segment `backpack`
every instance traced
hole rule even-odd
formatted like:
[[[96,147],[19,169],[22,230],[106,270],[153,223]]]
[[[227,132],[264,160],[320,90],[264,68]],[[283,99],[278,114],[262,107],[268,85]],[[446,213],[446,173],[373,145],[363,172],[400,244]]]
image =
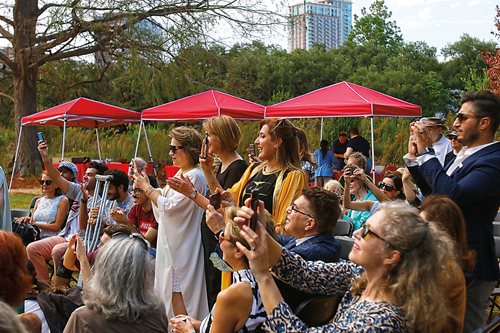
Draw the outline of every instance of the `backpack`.
[[[26,246],[30,243],[35,241],[40,240],[40,231],[38,227],[32,224],[26,223],[19,223],[13,222],[12,225],[12,231],[20,236],[25,246]]]

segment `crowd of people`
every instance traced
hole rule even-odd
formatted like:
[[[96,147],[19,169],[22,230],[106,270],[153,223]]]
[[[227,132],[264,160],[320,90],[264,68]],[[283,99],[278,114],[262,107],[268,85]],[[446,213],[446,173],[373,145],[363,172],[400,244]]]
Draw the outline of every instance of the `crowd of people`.
[[[45,140],[37,143],[45,171],[39,176],[42,196],[37,199],[31,216],[12,220],[13,225],[25,225],[39,233],[27,246],[13,233],[5,178],[0,167],[0,257],[0,326],[10,332],[222,332],[471,332],[485,325],[487,299],[500,276],[491,226],[500,206],[500,144],[494,139],[500,123],[500,98],[488,92],[465,93],[451,131],[446,131],[440,118],[424,118],[410,124],[408,148],[403,168],[386,173],[378,184],[368,174],[373,169],[369,144],[355,127],[339,134],[332,147],[323,139],[318,150],[310,153],[305,132],[285,119],[262,119],[248,161],[238,153],[242,134],[235,120],[228,116],[212,117],[203,122],[203,136],[194,127],[182,126],[170,130],[169,156],[179,171],[161,188],[155,176],[146,174],[146,162],[137,156],[130,162],[128,174],[92,160],[79,184],[77,167],[66,160],[54,167]],[[334,317],[323,327],[308,327],[297,312],[302,303],[322,295],[337,295],[341,301]],[[333,231],[339,218],[353,225],[353,243],[348,258],[340,258],[341,245]]]

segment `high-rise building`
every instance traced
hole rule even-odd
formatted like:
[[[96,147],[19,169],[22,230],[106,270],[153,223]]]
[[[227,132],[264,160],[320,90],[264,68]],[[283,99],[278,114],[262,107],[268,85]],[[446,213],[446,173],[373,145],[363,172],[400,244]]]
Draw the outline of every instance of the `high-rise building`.
[[[311,49],[314,43],[323,44],[328,49],[337,48],[345,42],[351,30],[352,22],[352,0],[317,0],[313,2],[304,0],[303,3],[297,4],[289,7],[290,12],[289,31],[289,46],[290,50],[299,49]]]

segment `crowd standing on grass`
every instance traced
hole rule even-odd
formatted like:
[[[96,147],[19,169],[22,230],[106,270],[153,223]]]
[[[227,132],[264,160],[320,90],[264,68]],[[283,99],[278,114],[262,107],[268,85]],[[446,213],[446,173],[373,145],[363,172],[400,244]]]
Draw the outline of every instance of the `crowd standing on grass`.
[[[0,167],[0,301],[0,326],[21,332],[169,332],[343,332],[471,332],[485,325],[487,300],[500,276],[494,245],[492,224],[500,204],[500,143],[494,140],[500,121],[500,98],[488,92],[465,93],[452,128],[447,130],[439,118],[423,118],[410,124],[408,152],[404,157],[405,167],[385,174],[378,183],[367,174],[372,168],[369,144],[355,127],[339,134],[331,149],[326,139],[311,155],[304,132],[285,119],[262,120],[247,162],[237,152],[242,134],[235,120],[225,115],[204,120],[202,134],[189,126],[174,127],[170,132],[169,154],[178,171],[161,189],[155,176],[146,174],[146,162],[138,156],[131,161],[128,174],[94,161],[88,164],[81,184],[76,181],[78,170],[74,164],[64,161],[57,167],[53,167],[46,142],[37,142],[45,170],[40,177],[41,194],[32,216],[16,220],[16,231],[41,229],[41,237],[25,246],[12,231],[5,175]],[[298,310],[304,301],[335,294],[340,301],[336,314],[323,327],[307,327]],[[344,259],[338,259],[342,249],[334,230],[338,219],[353,226],[352,249]],[[108,192],[97,191],[97,175],[107,175]],[[87,248],[95,235],[99,244],[95,250]],[[10,309],[17,309],[17,318]]]

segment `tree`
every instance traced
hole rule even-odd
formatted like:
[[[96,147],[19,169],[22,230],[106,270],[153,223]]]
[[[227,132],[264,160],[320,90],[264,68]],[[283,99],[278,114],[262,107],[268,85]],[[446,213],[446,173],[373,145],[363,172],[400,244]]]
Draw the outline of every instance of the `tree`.
[[[403,45],[403,39],[400,28],[397,25],[395,21],[389,21],[392,15],[392,14],[388,9],[383,0],[377,0],[372,4],[371,4],[368,10],[364,7],[361,11],[362,16],[360,17],[354,14],[354,24],[348,39],[359,45],[364,45],[371,44],[378,47],[387,48],[392,50],[396,50]]]
[[[483,52],[482,56],[482,60],[486,63],[488,67],[486,71],[489,79],[489,88],[494,94],[500,95],[500,48],[496,48],[496,50],[492,51],[487,51]],[[492,33],[500,42],[500,5],[496,5],[496,11],[495,24],[497,31]]]
[[[0,96],[13,99],[16,133],[19,132],[20,121],[22,117],[36,112],[38,107],[37,93],[40,69],[52,62],[89,55],[97,55],[104,64],[117,55],[127,54],[131,48],[144,53],[151,51],[157,56],[166,54],[172,56],[183,46],[191,43],[220,20],[227,22],[230,27],[249,33],[251,28],[263,26],[275,18],[275,14],[269,11],[258,0],[187,0],[167,1],[161,0],[139,1],[130,0],[118,1],[94,0],[55,0],[51,3],[40,0],[8,0],[0,5],[0,38],[9,43],[12,49],[12,57],[0,52],[0,74],[10,76],[13,83],[12,96],[3,91]],[[35,145],[35,128],[29,127],[24,131],[19,157],[20,175],[33,174],[39,171],[41,167]],[[153,32],[144,39],[144,31]]]
[[[496,46],[495,42],[488,42],[480,40],[467,34],[463,34],[458,41],[447,45],[446,47],[442,49],[442,53],[446,61],[443,71],[443,75],[449,88],[462,90],[465,88],[465,84],[472,79],[479,79],[484,77],[484,72],[487,66],[483,61],[480,54],[485,51],[494,51]]]

